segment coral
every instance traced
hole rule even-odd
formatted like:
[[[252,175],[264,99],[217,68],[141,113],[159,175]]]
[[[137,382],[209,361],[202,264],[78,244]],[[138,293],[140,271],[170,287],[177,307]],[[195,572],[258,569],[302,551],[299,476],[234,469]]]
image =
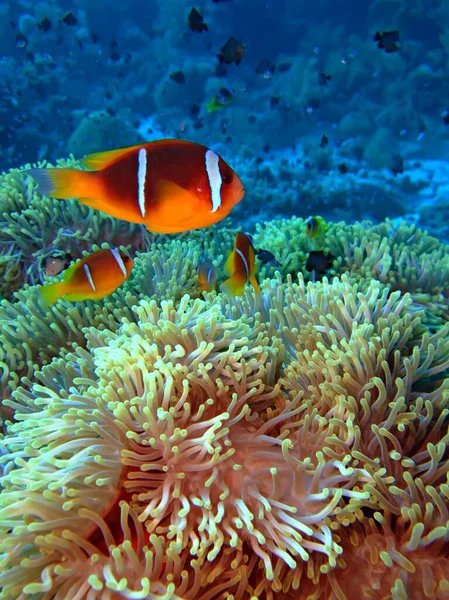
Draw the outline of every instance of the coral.
[[[204,300],[183,297],[178,301],[139,300],[113,327],[85,327],[84,345],[66,349],[35,373],[26,386],[18,386],[6,404],[16,411],[16,423],[9,423],[2,444],[0,487],[0,598],[140,598],[215,600],[232,595],[235,600],[319,597],[349,599],[357,592],[362,597],[444,598],[448,588],[449,501],[447,460],[449,399],[449,326],[431,334],[408,293],[393,292],[376,280],[358,286],[350,277],[314,283],[283,281],[279,277],[263,282],[259,298],[250,290],[230,304],[222,295],[208,294]],[[177,251],[189,250],[189,242],[173,241]]]
[[[128,124],[129,119],[129,115],[124,112],[119,116],[111,115],[105,111],[95,111],[82,119],[68,140],[67,145],[67,150],[78,158],[94,152],[104,151],[134,145],[146,141],[135,129]]]

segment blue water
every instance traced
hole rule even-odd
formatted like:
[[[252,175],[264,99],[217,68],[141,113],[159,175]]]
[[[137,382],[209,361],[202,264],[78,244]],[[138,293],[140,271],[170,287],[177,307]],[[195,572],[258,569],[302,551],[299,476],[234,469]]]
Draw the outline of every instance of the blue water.
[[[363,216],[382,219],[420,212],[422,199],[407,184],[423,160],[445,161],[448,153],[448,127],[444,121],[445,110],[449,108],[447,75],[449,10],[444,2],[369,2],[365,0],[291,1],[262,2],[258,0],[204,1],[195,5],[209,29],[201,34],[188,28],[188,16],[193,4],[182,0],[114,3],[99,0],[80,2],[3,2],[0,9],[0,82],[0,170],[43,159],[52,161],[73,153],[77,159],[88,153],[164,137],[180,137],[213,147],[238,168],[249,187],[257,180],[262,187],[272,189],[270,174],[278,181],[284,159],[283,179],[299,184],[297,195],[284,202],[285,188],[279,183],[275,199],[263,205],[266,218],[278,214],[306,216],[316,207],[302,201],[300,185],[307,181],[309,196],[340,185],[348,187],[347,194],[360,196],[359,202],[352,202],[345,215],[349,220]],[[245,48],[240,64],[223,65],[217,77],[218,53],[231,36]],[[400,51],[388,53],[372,40],[376,32],[399,31]],[[232,91],[232,103],[209,114],[206,107],[223,86]],[[378,182],[380,200],[357,183],[366,173]],[[274,65],[272,76],[256,73],[262,60]],[[331,199],[327,217],[336,217],[337,202]],[[180,84],[169,77],[181,70],[185,81]],[[426,178],[438,178],[438,166],[434,164]],[[251,217],[250,206],[239,208],[241,216]],[[319,147],[323,133],[328,137],[327,147]],[[398,157],[404,173],[394,172]],[[382,204],[386,202],[377,214],[370,204]],[[63,20],[69,12],[75,18]]]

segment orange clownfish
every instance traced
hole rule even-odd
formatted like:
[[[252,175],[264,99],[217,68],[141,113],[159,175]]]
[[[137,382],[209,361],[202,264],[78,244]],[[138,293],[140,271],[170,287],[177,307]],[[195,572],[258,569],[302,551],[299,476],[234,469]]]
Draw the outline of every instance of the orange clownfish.
[[[78,301],[88,299],[100,299],[110,294],[123,284],[130,274],[133,267],[133,260],[115,248],[99,250],[73,264],[65,270],[62,281],[46,285],[39,289],[41,297],[47,305],[51,305],[61,298],[71,301]]]
[[[197,268],[198,280],[199,286],[202,291],[210,291],[216,289],[217,272],[213,264],[209,261],[203,261]]]
[[[207,227],[222,220],[243,197],[245,192],[241,180],[232,168],[215,152],[202,145],[185,141],[168,139],[150,142],[127,148],[93,154],[84,158],[82,164],[92,171],[54,168],[31,169],[26,172],[38,182],[38,192],[48,196],[58,198],[76,198],[82,203],[115,217],[129,222],[145,224],[148,230],[157,233],[175,233]]]
[[[235,296],[241,296],[244,291],[245,284],[249,281],[255,290],[256,294],[260,294],[260,289],[257,281],[255,275],[257,268],[254,249],[250,239],[246,234],[239,232],[235,236],[234,249],[230,252],[224,268],[225,273],[231,276],[220,285],[221,290]]]

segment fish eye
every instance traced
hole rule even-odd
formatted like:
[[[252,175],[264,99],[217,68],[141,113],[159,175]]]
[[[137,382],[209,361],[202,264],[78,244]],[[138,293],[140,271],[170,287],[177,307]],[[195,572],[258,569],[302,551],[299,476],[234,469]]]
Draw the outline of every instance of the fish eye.
[[[233,180],[233,176],[232,173],[223,176],[223,183],[227,185],[231,184]]]

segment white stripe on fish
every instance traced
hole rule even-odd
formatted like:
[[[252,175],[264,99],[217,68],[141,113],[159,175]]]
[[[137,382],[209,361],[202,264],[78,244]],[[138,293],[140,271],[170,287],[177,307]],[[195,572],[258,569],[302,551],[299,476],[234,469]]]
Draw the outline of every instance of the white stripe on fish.
[[[147,152],[145,148],[141,148],[138,153],[138,171],[137,175],[138,181],[138,199],[139,207],[142,217],[145,217],[146,212],[145,203],[145,186],[147,170]]]
[[[210,212],[216,212],[221,206],[221,193],[222,178],[219,167],[219,156],[213,151],[209,149],[206,151],[205,158],[206,170],[211,191],[212,209]]]
[[[96,288],[92,277],[91,272],[87,264],[85,263],[83,266],[84,271],[88,281],[90,285],[94,292],[96,291]]]
[[[124,276],[126,277],[127,273],[125,265],[118,249],[114,248],[111,248],[110,250]]]

